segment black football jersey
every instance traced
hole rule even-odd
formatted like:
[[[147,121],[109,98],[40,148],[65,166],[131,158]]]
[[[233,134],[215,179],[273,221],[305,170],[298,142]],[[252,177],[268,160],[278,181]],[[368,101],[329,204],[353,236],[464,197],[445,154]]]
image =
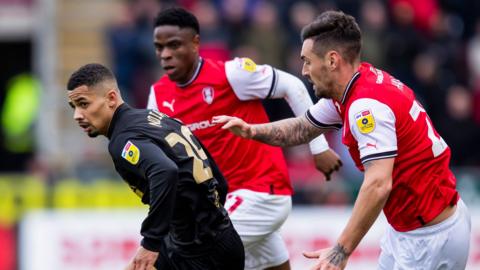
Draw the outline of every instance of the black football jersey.
[[[223,207],[227,190],[227,183],[209,154],[192,134],[189,129],[180,122],[154,110],[134,109],[123,103],[115,112],[108,131],[109,145],[109,151],[117,171],[144,203],[149,205],[149,212],[142,224],[141,233],[143,237],[142,246],[153,251],[158,251],[163,240],[180,252],[191,253],[199,252],[211,243],[216,233],[231,225],[226,211]]]

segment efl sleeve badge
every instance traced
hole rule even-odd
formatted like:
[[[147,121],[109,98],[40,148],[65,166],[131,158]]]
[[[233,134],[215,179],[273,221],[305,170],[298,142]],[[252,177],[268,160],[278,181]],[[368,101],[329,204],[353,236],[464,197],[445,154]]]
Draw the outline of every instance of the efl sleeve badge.
[[[128,141],[124,147],[121,156],[125,159],[130,163],[134,165],[135,165],[138,163],[140,155],[140,152],[138,148],[130,141]]]
[[[255,72],[256,70],[256,63],[252,60],[249,58],[242,58],[242,68],[246,71],[251,72]]]
[[[355,114],[355,116],[356,124],[359,130],[362,134],[366,134],[372,132],[375,128],[375,120],[370,110],[365,110]]]

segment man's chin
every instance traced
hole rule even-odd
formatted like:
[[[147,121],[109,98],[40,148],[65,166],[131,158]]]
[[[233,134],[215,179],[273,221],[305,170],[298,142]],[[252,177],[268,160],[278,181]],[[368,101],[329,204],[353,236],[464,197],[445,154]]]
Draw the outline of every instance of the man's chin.
[[[94,138],[98,136],[99,134],[99,132],[97,131],[93,131],[86,134],[88,135],[88,136],[92,138]]]

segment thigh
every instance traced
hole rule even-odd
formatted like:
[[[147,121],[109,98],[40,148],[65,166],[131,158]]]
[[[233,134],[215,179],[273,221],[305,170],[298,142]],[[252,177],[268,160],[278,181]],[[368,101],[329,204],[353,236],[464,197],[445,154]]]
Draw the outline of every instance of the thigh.
[[[439,250],[438,254],[437,265],[434,265],[434,269],[465,269],[468,258],[471,232],[471,221],[469,211],[461,200],[457,204],[458,218],[451,228],[448,229],[445,233],[446,240],[444,245]]]
[[[232,228],[228,229],[221,233],[216,239],[216,243],[212,252],[208,255],[211,257],[216,269],[223,270],[221,269],[236,270],[243,270],[245,262],[245,254],[244,247],[240,238],[236,231]]]
[[[286,262],[289,258],[288,250],[279,231],[276,231],[264,238],[264,240],[249,248],[245,249],[245,269],[263,269],[275,266],[278,266]]]
[[[466,208],[461,200],[455,214],[450,218],[441,223],[428,227],[420,228],[411,232],[404,233],[400,233],[390,230],[390,236],[388,243],[390,244],[391,254],[394,259],[394,267],[391,269],[421,269],[444,270],[450,270],[465,269],[468,257],[470,238],[470,217]]]
[[[265,193],[254,192],[249,190],[239,190],[228,194],[225,207],[229,213],[230,218],[236,230],[240,236],[245,247],[247,249],[263,241],[270,234],[278,230],[285,221],[291,210],[291,196],[272,195]]]

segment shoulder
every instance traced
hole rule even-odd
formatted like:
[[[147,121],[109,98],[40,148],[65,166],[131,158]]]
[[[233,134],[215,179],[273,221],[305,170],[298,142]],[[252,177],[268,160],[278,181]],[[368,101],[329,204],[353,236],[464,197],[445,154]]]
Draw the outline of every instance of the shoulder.
[[[169,79],[167,75],[165,73],[159,80],[152,84],[152,89],[154,90],[160,88],[170,87],[174,87],[175,85],[175,83]]]
[[[222,61],[218,61],[206,58],[204,58],[204,68],[212,72],[215,72],[220,73],[218,72],[224,73],[225,71],[225,65],[226,63]]]

